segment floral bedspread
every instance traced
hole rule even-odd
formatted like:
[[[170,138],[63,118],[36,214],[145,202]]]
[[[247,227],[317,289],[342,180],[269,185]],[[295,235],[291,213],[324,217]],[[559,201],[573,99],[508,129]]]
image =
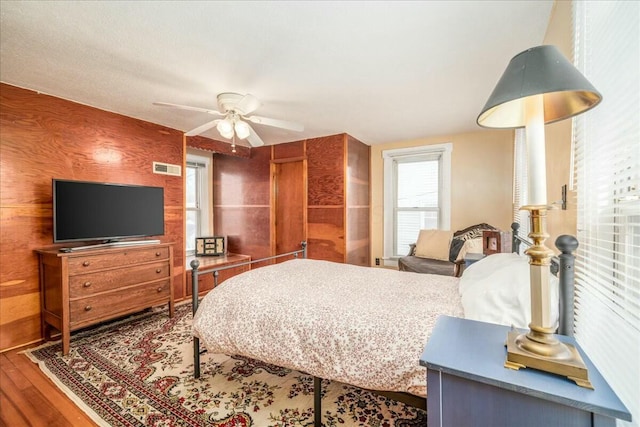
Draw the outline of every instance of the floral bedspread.
[[[210,352],[249,357],[316,376],[374,390],[397,391],[426,396],[426,368],[419,366],[419,360],[437,318],[441,314],[462,317],[463,311],[458,290],[458,278],[406,272],[305,259],[295,259],[278,264],[255,269],[229,279],[207,294],[194,317],[193,330]]]

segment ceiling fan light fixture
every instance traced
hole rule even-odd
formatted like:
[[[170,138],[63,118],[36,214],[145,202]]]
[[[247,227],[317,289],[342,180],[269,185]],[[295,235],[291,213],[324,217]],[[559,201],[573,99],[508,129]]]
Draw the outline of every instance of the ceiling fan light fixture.
[[[219,121],[216,127],[221,136],[227,139],[231,139],[233,137],[234,133],[234,129],[233,125],[230,120],[226,119]]]
[[[184,133],[187,137],[199,135],[215,127],[222,138],[233,141],[234,146],[236,139],[246,140],[251,147],[263,146],[264,142],[252,127],[251,123],[300,132],[304,130],[304,126],[296,123],[254,115],[248,116],[261,105],[255,96],[250,94],[242,95],[237,93],[225,92],[217,95],[218,110],[209,109],[163,102],[154,102],[155,105],[199,112],[221,117],[220,119],[212,120]]]
[[[235,127],[235,132],[238,138],[241,139],[246,139],[250,134],[250,130],[249,126],[246,122],[239,120],[235,123],[234,129]]]
[[[223,138],[228,139],[232,139],[234,135],[234,132],[232,131],[230,132],[220,132],[220,134]]]

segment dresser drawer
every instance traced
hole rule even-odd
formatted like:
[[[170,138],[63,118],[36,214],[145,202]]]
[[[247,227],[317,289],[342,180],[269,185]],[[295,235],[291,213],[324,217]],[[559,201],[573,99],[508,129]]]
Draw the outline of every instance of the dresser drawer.
[[[162,261],[157,263],[139,265],[72,276],[69,279],[69,298],[75,298],[89,296],[96,293],[113,290],[130,285],[157,280],[169,277],[170,271],[170,267],[168,261]]]
[[[70,257],[68,261],[69,274],[74,275],[108,268],[117,267],[159,260],[169,259],[169,247],[162,247],[160,248],[142,248],[138,249],[134,248],[121,250],[116,252],[81,256],[75,257]]]
[[[70,307],[71,329],[74,329],[130,312],[138,311],[151,306],[169,302],[171,293],[170,278],[162,281],[144,284],[111,292],[70,301]]]

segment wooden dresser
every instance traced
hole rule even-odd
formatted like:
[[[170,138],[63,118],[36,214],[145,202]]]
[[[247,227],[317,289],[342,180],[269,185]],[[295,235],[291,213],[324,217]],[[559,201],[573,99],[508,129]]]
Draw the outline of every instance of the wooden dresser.
[[[46,340],[51,338],[51,326],[62,332],[63,355],[69,352],[70,332],[82,328],[157,305],[169,303],[169,315],[173,318],[174,308],[172,287],[173,279],[173,247],[167,243],[114,247],[65,253],[55,249],[45,249],[37,250],[39,257],[42,326]]]

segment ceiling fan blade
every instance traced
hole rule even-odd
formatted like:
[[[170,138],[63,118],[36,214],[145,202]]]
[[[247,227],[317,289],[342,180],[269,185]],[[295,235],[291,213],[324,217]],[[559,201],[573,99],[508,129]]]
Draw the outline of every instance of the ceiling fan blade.
[[[247,138],[247,140],[252,147],[264,146],[264,141],[258,136],[251,126],[249,126],[250,135]]]
[[[258,116],[251,116],[249,117],[243,117],[244,119],[249,121],[253,123],[260,124],[268,126],[276,127],[300,132],[304,130],[304,126],[302,124],[276,119],[269,118]]]
[[[256,110],[260,105],[259,100],[254,96],[250,94],[246,94],[237,102],[236,109],[242,114],[248,114]]]
[[[198,135],[216,126],[220,119],[216,119],[195,128],[185,133],[185,136],[193,136]]]
[[[226,114],[222,113],[216,110],[207,109],[198,107],[187,106],[170,103],[162,102],[155,102],[152,104],[159,106],[181,109],[194,111],[203,112],[214,115],[223,116]]]

